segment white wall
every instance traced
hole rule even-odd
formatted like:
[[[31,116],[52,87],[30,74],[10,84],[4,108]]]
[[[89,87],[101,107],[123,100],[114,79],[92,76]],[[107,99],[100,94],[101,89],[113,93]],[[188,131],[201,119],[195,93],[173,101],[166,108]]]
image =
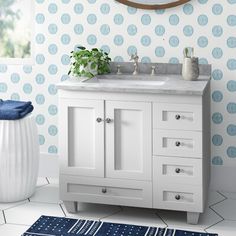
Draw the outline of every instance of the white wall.
[[[182,49],[187,46],[194,46],[196,55],[200,58],[201,63],[210,63],[213,67],[212,94],[212,162],[215,167],[214,171],[220,171],[224,167],[236,167],[236,38],[236,0],[217,1],[205,0],[193,0],[185,5],[163,11],[150,11],[133,9],[118,3],[113,0],[35,0],[35,46],[36,50],[35,65],[16,66],[3,64],[0,65],[0,96],[4,99],[12,98],[33,101],[35,108],[34,114],[39,127],[41,152],[51,154],[57,154],[58,145],[57,134],[57,92],[54,85],[67,77],[70,50],[74,49],[75,45],[83,45],[89,47],[101,47],[110,52],[111,57],[115,60],[129,61],[129,53],[137,48],[142,61],[163,62],[170,62],[174,63],[182,61]]]

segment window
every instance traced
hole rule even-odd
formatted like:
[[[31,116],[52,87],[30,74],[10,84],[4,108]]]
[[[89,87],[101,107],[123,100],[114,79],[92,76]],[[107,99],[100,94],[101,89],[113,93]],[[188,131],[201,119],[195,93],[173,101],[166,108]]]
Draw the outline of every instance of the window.
[[[0,62],[17,64],[22,63],[30,63],[32,56],[32,47],[31,43],[32,33],[32,0],[0,0]]]

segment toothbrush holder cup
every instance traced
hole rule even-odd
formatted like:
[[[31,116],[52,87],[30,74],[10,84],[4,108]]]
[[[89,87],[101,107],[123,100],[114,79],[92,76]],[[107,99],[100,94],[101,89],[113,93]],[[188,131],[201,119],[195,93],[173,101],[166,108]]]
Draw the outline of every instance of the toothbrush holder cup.
[[[182,70],[182,76],[184,80],[188,80],[192,81],[197,80],[197,79],[199,76],[199,62],[197,57],[191,57],[193,58],[185,57],[183,61]]]

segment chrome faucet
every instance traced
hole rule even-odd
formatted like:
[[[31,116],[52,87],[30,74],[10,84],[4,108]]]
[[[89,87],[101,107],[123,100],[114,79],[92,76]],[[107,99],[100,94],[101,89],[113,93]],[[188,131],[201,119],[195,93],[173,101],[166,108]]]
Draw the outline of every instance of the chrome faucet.
[[[137,54],[137,53],[133,54],[132,53],[130,60],[130,61],[133,60],[134,62],[134,70],[133,75],[137,75],[138,73],[138,62],[139,58]]]

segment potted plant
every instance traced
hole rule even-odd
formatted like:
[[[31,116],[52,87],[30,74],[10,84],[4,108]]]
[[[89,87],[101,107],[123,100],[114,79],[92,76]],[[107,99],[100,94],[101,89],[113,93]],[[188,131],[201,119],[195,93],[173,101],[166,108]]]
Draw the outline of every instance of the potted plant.
[[[76,50],[71,52],[71,58],[72,60],[70,69],[68,73],[68,75],[72,75],[76,77],[84,78],[84,77],[89,79],[97,75],[101,75],[103,74],[110,73],[110,68],[109,64],[111,60],[107,53],[100,49],[96,48],[89,50],[82,46],[81,46]]]

